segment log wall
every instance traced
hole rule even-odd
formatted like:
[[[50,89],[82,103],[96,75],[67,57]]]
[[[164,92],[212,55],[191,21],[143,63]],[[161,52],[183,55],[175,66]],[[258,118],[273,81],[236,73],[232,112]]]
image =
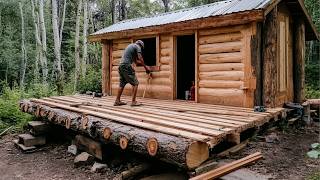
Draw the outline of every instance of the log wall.
[[[255,87],[255,78],[252,73],[250,49],[250,43],[251,37],[255,32],[252,23],[248,25],[243,25],[231,27],[199,30],[198,50],[199,58],[198,70],[199,74],[198,80],[199,86],[199,102],[206,103],[238,106],[253,107],[253,95]]]
[[[137,96],[142,96],[145,89],[147,88],[145,96],[146,97],[164,99],[172,99],[172,95],[173,93],[172,89],[173,79],[172,73],[173,61],[173,43],[172,36],[166,35],[161,35],[157,38],[159,38],[157,47],[160,47],[158,51],[159,52],[157,62],[157,70],[152,73],[152,78],[148,87],[146,87],[148,82],[148,76],[145,71],[142,67],[136,67],[136,74],[139,81],[139,86]],[[112,95],[116,95],[119,84],[119,80],[118,67],[123,53],[125,49],[133,40],[130,38],[127,39],[113,40],[112,51],[112,68],[111,78],[112,84]],[[131,85],[128,83],[124,91],[124,95],[131,95]]]

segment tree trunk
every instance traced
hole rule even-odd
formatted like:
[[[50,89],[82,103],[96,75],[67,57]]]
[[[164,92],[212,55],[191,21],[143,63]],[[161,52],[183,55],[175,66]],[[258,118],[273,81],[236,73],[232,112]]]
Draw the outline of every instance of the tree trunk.
[[[25,74],[26,70],[27,59],[26,55],[25,40],[25,34],[24,21],[24,17],[22,4],[23,3],[19,2],[20,13],[21,17],[21,57],[22,55],[21,64],[20,84],[20,88],[23,89],[24,89]]]
[[[86,73],[87,57],[87,39],[88,23],[89,19],[88,18],[88,5],[87,0],[83,0],[84,2],[84,15],[83,19],[84,17],[83,32],[83,49],[82,64],[81,69],[82,73],[82,77],[85,77]]]
[[[263,81],[263,88],[262,86],[263,92],[263,105],[267,107],[275,107],[276,105],[276,100],[275,102],[276,97],[277,85],[277,65],[277,61],[276,63],[277,57],[277,8],[274,8],[267,16],[264,22],[263,27],[263,55],[263,63],[262,67],[263,67],[262,73]]]
[[[35,4],[34,0],[31,0],[32,14],[33,21],[35,30],[34,32],[36,41],[36,52],[35,67],[34,74],[35,78],[35,82],[38,82],[39,78],[39,67],[38,65],[41,57],[42,47],[40,35],[39,30],[39,17],[38,12],[35,11]]]
[[[203,162],[209,158],[209,149],[207,143],[167,134],[153,131],[124,124],[118,122],[110,121],[107,119],[90,115],[82,116],[80,112],[65,110],[58,108],[51,108],[47,105],[51,104],[50,106],[57,103],[41,104],[25,100],[20,102],[20,109],[25,112],[39,116],[53,123],[62,125],[69,129],[85,134],[96,140],[106,143],[112,143],[119,146],[123,149],[128,150],[147,156],[156,158],[188,169],[192,169],[198,166]],[[74,108],[69,106],[72,110]]]
[[[39,11],[40,25],[42,41],[42,65],[43,83],[46,84],[47,84],[48,71],[47,62],[47,48],[46,35],[46,31],[44,17],[44,5],[43,0],[39,0]]]
[[[122,0],[118,3],[120,3],[120,8],[119,6],[120,10],[119,13],[120,13],[119,17],[120,15],[120,21],[122,21],[126,19],[127,19],[127,14],[126,1],[124,0]]]
[[[169,12],[169,0],[162,0],[163,4],[164,4],[165,12]]]
[[[116,21],[115,18],[116,17],[115,14],[115,0],[111,0],[110,2],[111,16],[112,23],[113,25]]]
[[[302,103],[305,99],[304,91],[305,83],[305,32],[305,27],[304,20],[301,18],[295,21],[294,28],[294,38],[295,36],[294,42],[295,40],[294,47],[295,51],[294,56],[294,63],[293,61],[294,67],[294,99],[296,103]]]
[[[61,65],[61,50],[59,32],[58,17],[57,0],[52,0],[52,24],[54,40],[54,52],[55,58],[54,62],[55,66],[54,69],[56,76],[56,82],[58,93],[58,94],[62,94],[63,92],[63,75]]]
[[[74,88],[74,92],[76,91],[78,82],[79,81],[80,67],[80,46],[79,46],[80,22],[81,12],[82,0],[78,0],[78,3],[76,19],[76,24],[75,41],[75,77]]]
[[[64,0],[63,8],[63,12],[62,17],[60,28],[60,46],[61,48],[62,40],[62,36],[64,24],[65,18],[66,7],[67,5],[66,0]]]

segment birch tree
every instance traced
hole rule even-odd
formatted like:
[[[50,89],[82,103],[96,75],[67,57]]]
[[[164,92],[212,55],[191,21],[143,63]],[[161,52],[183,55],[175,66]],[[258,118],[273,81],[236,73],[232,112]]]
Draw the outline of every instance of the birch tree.
[[[82,73],[82,77],[85,77],[86,73],[87,57],[87,36],[89,20],[88,17],[88,4],[87,0],[83,0],[84,6],[83,8],[84,12],[83,19],[84,17],[83,32],[83,49],[82,62],[81,69]]]
[[[61,45],[60,47],[61,38],[59,32],[58,15],[58,11],[57,0],[52,0],[52,25],[54,41],[54,57],[55,55],[54,62],[54,70],[56,77],[56,82],[58,93],[61,94],[63,93],[63,76],[61,62]]]
[[[23,3],[19,2],[19,6],[21,18],[21,60],[20,83],[20,88],[23,89],[24,89],[25,74],[26,70],[27,59],[26,55],[25,40],[25,39],[24,16],[22,4]]]
[[[64,0],[63,11],[61,23],[60,28],[60,46],[61,48],[62,40],[62,36],[64,24],[65,18],[66,8],[67,4],[66,0]]]
[[[47,84],[48,71],[47,62],[47,47],[46,34],[46,30],[44,18],[44,4],[43,0],[39,0],[39,9],[40,27],[41,32],[42,48],[42,54],[40,54],[42,70],[43,79],[43,83],[46,84]]]
[[[39,17],[38,12],[35,11],[35,4],[34,0],[29,0],[31,1],[32,15],[34,26],[34,32],[36,43],[36,54],[35,63],[34,78],[36,82],[38,81],[39,77],[39,67],[38,67],[42,52],[42,47],[40,35],[39,30]]]
[[[75,41],[75,78],[74,87],[74,91],[76,91],[77,87],[78,79],[79,81],[80,67],[80,47],[79,43],[80,33],[80,20],[81,14],[82,0],[78,0],[78,4],[76,17],[76,24]]]
[[[165,12],[169,12],[169,0],[162,0],[163,4],[164,4]]]

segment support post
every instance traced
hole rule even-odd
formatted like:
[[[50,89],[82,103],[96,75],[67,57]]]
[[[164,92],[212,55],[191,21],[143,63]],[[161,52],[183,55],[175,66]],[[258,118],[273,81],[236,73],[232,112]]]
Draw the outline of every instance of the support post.
[[[302,103],[305,99],[304,89],[305,85],[305,26],[304,21],[301,17],[295,21],[294,28],[294,63],[293,61],[294,67],[294,71],[293,69],[294,74],[293,79],[294,77],[294,101],[297,103]]]
[[[263,92],[263,105],[267,107],[275,107],[276,103],[277,79],[277,44],[277,34],[278,30],[277,25],[277,16],[278,18],[277,11],[277,7],[275,7],[267,16],[263,25],[263,54],[262,52],[263,58],[263,75],[262,73],[263,81]]]
[[[110,46],[110,41],[103,40],[102,43],[102,92],[104,96],[111,95],[110,90],[111,89],[110,86],[111,82],[110,84],[110,56],[109,52]]]

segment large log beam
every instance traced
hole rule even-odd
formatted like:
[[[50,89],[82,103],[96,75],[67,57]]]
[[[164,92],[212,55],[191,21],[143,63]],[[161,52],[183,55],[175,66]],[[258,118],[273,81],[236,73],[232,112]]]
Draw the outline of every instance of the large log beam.
[[[110,53],[110,41],[103,41],[102,48],[102,91],[103,95],[111,95],[110,89],[110,60],[111,62]]]
[[[32,114],[38,113],[43,119],[66,127],[67,128],[91,137],[104,143],[112,143],[119,146],[123,149],[129,150],[141,154],[159,159],[166,162],[174,164],[187,169],[193,169],[197,167],[209,157],[209,149],[207,143],[167,134],[139,128],[109,120],[85,114],[78,113],[44,105],[26,100],[20,101],[20,109],[25,112]]]
[[[267,107],[275,107],[276,105],[275,98],[276,100],[277,86],[277,31],[277,19],[278,15],[277,8],[274,8],[267,16],[263,25],[263,55],[263,65],[262,63],[263,69],[263,75],[262,73],[263,80],[262,84],[263,83],[262,87],[263,91],[262,98],[263,105]]]
[[[305,24],[303,18],[298,18],[300,19],[295,20],[294,29],[294,58],[293,62],[294,68],[294,77],[293,75],[294,81],[294,98],[295,102],[300,103],[302,103],[305,99],[304,89],[305,85]]]

